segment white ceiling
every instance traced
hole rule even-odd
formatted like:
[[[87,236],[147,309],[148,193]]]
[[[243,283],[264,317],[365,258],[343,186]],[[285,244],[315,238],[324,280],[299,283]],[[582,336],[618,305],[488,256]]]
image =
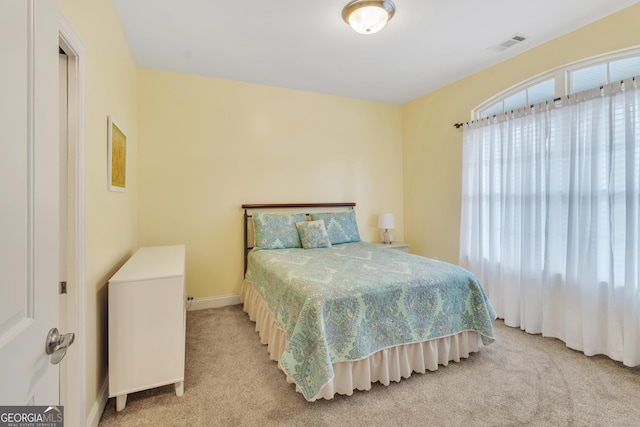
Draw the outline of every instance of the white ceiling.
[[[636,0],[395,0],[396,14],[383,30],[373,35],[360,35],[351,30],[341,17],[341,10],[348,0],[112,0],[137,65],[141,67],[180,72],[397,104],[403,104],[441,87],[636,3]],[[512,37],[521,33],[527,40],[502,52],[487,49]]]

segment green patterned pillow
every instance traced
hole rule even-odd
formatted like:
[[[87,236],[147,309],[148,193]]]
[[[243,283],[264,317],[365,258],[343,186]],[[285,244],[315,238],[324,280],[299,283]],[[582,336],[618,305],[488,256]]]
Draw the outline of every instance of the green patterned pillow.
[[[329,213],[318,213],[310,215],[312,221],[319,220],[324,220],[325,225],[331,244],[336,244],[354,242],[360,242],[360,237],[354,210],[350,210],[345,212]]]
[[[258,212],[253,214],[255,241],[255,247],[258,249],[270,249],[301,248],[301,243],[295,223],[307,220],[305,213],[299,214],[287,215],[262,213]]]
[[[315,221],[310,221],[298,222],[295,224],[302,244],[302,247],[306,249],[321,248],[325,248],[331,246],[325,225],[323,220],[319,220]]]

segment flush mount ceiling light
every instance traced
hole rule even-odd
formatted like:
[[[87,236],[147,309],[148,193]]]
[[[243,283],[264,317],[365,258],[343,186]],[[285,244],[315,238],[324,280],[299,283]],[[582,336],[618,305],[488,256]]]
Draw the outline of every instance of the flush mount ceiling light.
[[[393,16],[395,12],[395,6],[393,2],[389,0],[380,0],[376,1],[364,0],[354,0],[347,4],[342,11],[342,17],[355,31],[361,34],[372,34],[380,31]]]

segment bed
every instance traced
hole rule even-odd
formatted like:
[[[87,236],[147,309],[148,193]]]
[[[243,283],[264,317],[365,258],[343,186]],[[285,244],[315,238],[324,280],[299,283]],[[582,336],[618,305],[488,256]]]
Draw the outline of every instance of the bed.
[[[386,385],[410,376],[414,372],[423,373],[468,356],[494,341],[493,325],[496,315],[480,284],[473,274],[455,265],[382,247],[361,241],[355,218],[354,203],[330,203],[326,204],[244,205],[245,275],[240,294],[244,310],[255,323],[261,342],[267,345],[268,353],[306,400],[331,399],[337,394],[351,395],[356,390],[369,390],[375,381]]]

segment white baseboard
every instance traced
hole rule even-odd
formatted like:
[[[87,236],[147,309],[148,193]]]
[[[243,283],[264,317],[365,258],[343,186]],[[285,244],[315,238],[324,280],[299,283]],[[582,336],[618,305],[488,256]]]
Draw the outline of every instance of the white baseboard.
[[[95,402],[87,418],[86,427],[97,427],[101,418],[107,403],[108,399],[108,387],[109,381],[107,376],[103,384]]]
[[[217,308],[232,305],[240,304],[239,295],[234,294],[230,295],[226,295],[213,297],[201,298],[197,298],[187,302],[187,310],[189,311],[206,309],[211,308]]]

